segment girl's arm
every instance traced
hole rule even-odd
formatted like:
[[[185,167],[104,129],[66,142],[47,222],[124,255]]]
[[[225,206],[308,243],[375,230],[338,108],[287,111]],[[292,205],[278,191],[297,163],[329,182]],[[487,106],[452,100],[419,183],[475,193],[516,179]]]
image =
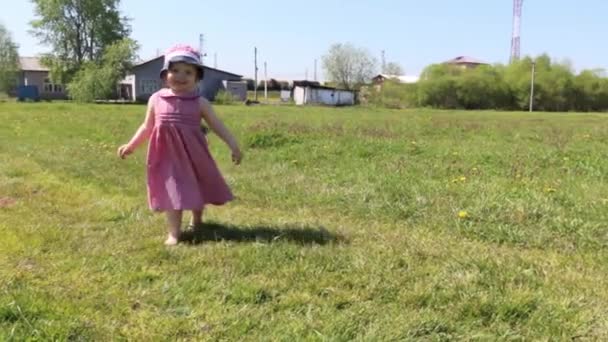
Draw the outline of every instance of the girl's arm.
[[[146,116],[143,123],[138,129],[130,141],[126,144],[119,147],[118,152],[119,157],[123,159],[130,154],[143,142],[149,138],[151,134],[155,124],[154,120],[153,101],[151,96],[148,102],[148,108],[147,106]]]
[[[228,145],[232,152],[233,161],[237,164],[239,164],[242,158],[241,152],[238,143],[234,137],[217,116],[211,106],[209,102],[205,99],[201,97],[200,105],[202,116],[205,121],[214,133],[215,133]]]

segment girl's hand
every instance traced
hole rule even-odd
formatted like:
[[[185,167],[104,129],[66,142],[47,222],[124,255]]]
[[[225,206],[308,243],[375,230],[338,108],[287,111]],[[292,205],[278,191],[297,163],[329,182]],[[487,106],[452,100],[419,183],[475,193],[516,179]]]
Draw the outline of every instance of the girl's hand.
[[[239,148],[237,147],[233,148],[232,149],[232,160],[234,164],[239,165],[242,159],[242,154]]]
[[[119,147],[117,152],[118,156],[122,159],[124,159],[134,151],[128,146],[130,145],[126,144]]]

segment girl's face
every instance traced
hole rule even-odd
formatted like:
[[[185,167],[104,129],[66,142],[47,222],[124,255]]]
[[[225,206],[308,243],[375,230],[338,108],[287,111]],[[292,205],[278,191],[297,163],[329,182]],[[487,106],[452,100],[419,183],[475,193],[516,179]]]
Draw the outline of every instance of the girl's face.
[[[190,92],[194,91],[196,86],[197,81],[197,69],[195,66],[185,63],[179,63],[172,63],[169,68],[166,76],[168,85],[171,89],[177,92]]]

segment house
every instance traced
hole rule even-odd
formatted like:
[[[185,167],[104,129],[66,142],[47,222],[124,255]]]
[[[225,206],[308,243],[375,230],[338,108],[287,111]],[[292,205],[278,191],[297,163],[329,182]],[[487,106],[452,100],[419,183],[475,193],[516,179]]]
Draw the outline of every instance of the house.
[[[377,85],[381,85],[386,80],[394,80],[400,83],[406,84],[417,83],[419,80],[419,76],[409,75],[394,75],[380,74],[372,78],[372,82]]]
[[[67,93],[65,87],[60,84],[56,84],[52,83],[49,77],[49,73],[50,69],[42,65],[39,57],[19,57],[19,64],[20,68],[18,76],[18,86],[36,86],[40,99],[67,99]]]
[[[296,105],[315,104],[321,104],[334,106],[355,105],[355,92],[350,90],[345,90],[319,85],[318,82],[298,81],[294,81],[293,96]]]
[[[147,101],[151,94],[159,90],[163,87],[162,81],[160,78],[160,71],[162,68],[165,57],[161,55],[152,59],[134,65],[132,69],[132,74],[128,76],[120,82],[120,94],[122,98],[137,101]],[[204,66],[204,77],[199,84],[199,94],[212,101],[220,90],[239,89],[237,95],[240,99],[241,95],[241,87],[230,83],[225,85],[225,81],[238,82],[242,82],[242,76],[206,66]]]
[[[468,69],[475,68],[481,65],[488,65],[488,63],[483,62],[472,57],[464,56],[459,56],[457,57],[452,59],[445,62],[443,63],[446,64],[452,65],[460,67],[464,69]]]

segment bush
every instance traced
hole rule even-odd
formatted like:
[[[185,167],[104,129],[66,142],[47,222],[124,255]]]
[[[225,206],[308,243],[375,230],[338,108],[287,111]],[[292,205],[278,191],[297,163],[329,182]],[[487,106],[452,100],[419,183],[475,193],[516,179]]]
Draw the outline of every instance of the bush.
[[[395,81],[387,80],[382,86],[366,87],[361,89],[360,96],[363,98],[362,101],[368,104],[376,106],[396,109],[409,108],[418,106],[418,90],[416,84],[401,84]]]
[[[229,92],[224,90],[220,90],[216,95],[214,99],[214,103],[218,104],[227,105],[231,105],[236,103],[237,101],[234,95],[233,95]]]

